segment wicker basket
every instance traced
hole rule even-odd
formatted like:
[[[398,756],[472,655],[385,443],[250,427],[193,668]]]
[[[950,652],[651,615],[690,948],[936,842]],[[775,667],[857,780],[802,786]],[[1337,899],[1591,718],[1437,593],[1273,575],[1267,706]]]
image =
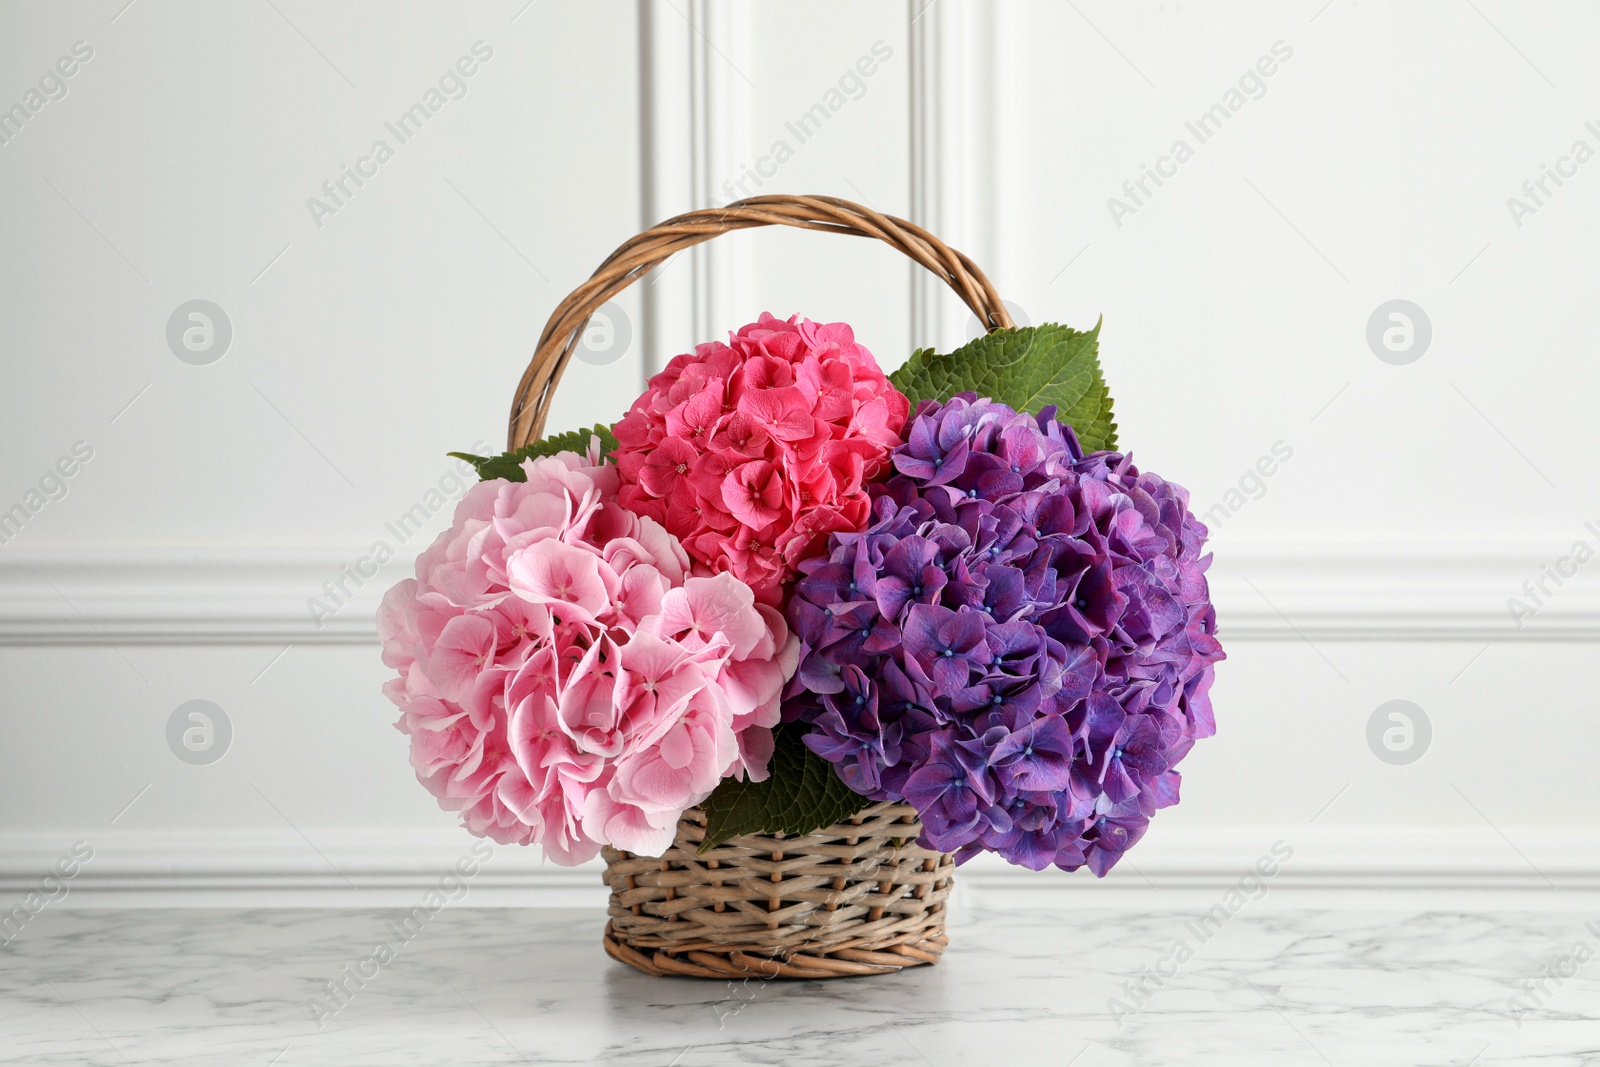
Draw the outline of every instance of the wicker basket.
[[[944,927],[954,865],[951,857],[916,845],[922,827],[913,807],[879,802],[843,823],[799,837],[744,835],[699,855],[706,819],[698,807],[684,813],[672,849],[657,858],[604,849],[611,906],[603,944],[611,956],[647,974],[727,978],[745,976],[815,978],[877,974],[937,961],[947,942]],[[554,310],[518,387],[509,418],[508,447],[514,450],[540,437],[557,384],[593,313],[639,277],[677,252],[732,230],[783,225],[883,240],[947,282],[988,328],[1010,327],[1011,321],[991,283],[974,263],[914,224],[832,197],[762,196],[675,217],[627,241]]]
[[[953,858],[915,844],[922,828],[913,807],[880,802],[847,822],[799,837],[743,836],[699,854],[706,816],[698,807],[685,812],[673,847],[662,857],[641,857],[606,847],[606,881],[612,890],[604,945],[609,955],[648,974],[711,977],[747,976],[814,978],[885,973],[938,960],[946,944],[944,907],[952,885]]]

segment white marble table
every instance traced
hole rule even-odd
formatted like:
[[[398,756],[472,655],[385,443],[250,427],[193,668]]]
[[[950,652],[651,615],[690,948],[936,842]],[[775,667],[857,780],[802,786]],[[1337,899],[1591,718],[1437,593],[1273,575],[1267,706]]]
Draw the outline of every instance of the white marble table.
[[[593,910],[445,908],[405,944],[386,925],[399,910],[46,910],[0,953],[0,1064],[457,1065],[613,1063],[658,1067],[710,1064],[1041,1064],[1099,1067],[1127,1064],[1600,1065],[1600,960],[1560,962],[1580,944],[1600,950],[1600,915],[1571,911],[1491,913],[1319,910],[1243,911],[1203,944],[1186,925],[1193,912],[1087,909],[1039,914],[1000,910],[963,917],[944,963],[893,976],[822,982],[725,982],[646,978],[606,959],[597,944],[602,916]],[[356,972],[380,941],[401,946],[394,960],[377,968],[319,1028],[310,1002],[348,966]],[[1147,967],[1168,971],[1134,1014],[1115,1020],[1109,998],[1138,999],[1123,988]],[[1535,1009],[1519,1020],[1507,1002],[1520,992]],[[1196,951],[1181,965],[1169,954],[1180,937]],[[1550,968],[1539,995],[1519,988]]]

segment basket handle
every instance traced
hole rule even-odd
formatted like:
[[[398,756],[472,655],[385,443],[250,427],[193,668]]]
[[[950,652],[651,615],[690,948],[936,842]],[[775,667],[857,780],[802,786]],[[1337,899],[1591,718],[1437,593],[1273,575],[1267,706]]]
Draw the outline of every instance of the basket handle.
[[[722,208],[692,211],[661,222],[626,242],[606,259],[591,277],[557,306],[543,330],[535,352],[518,385],[509,420],[508,447],[513,451],[541,436],[555,389],[593,313],[649,270],[680,251],[729,231],[772,225],[782,225],[878,239],[893,246],[949,284],[988,329],[1012,327],[1012,320],[990,281],[972,261],[917,225],[842,199],[823,196],[766,195],[736,201]]]

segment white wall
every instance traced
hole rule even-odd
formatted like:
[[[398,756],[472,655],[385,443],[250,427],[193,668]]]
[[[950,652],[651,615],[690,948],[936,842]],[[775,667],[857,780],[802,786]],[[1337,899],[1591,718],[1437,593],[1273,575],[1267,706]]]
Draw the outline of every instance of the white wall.
[[[1186,762],[1185,796],[1110,881],[1128,887],[1225,881],[1280,836],[1298,848],[1285,876],[1308,886],[1600,886],[1590,672],[1600,628],[1600,563],[1580,570],[1519,630],[1505,602],[1582,539],[1600,549],[1600,489],[1589,410],[1600,376],[1586,350],[1600,164],[1583,167],[1517,221],[1506,202],[1581,139],[1600,151],[1584,44],[1600,15],[1579,4],[1231,4],[1222,9],[1110,3],[735,3],[219,4],[112,0],[79,6],[0,7],[0,107],[10,107],[78,40],[94,54],[0,152],[0,509],[11,507],[80,440],[94,455],[0,552],[0,883],[18,891],[79,838],[98,848],[73,900],[363,899],[412,891],[470,843],[412,780],[384,698],[371,612],[406,561],[393,563],[318,629],[305,603],[382,540],[412,555],[447,518],[403,543],[385,526],[447,478],[445,451],[501,442],[509,394],[549,312],[616,244],[659,217],[716,203],[783,140],[794,155],[752,191],[826,192],[914,218],[976,258],[1031,321],[1105,322],[1101,345],[1126,448],[1213,509],[1221,629],[1230,654],[1215,688],[1220,731]],[[621,301],[634,341],[618,362],[569,370],[551,426],[613,420],[664,358],[770,311],[848,322],[889,367],[917,344],[959,342],[968,312],[882,246],[790,231],[737,234],[682,257]],[[494,51],[453,99],[320,226],[306,205],[479,40]],[[164,336],[174,308],[199,297],[224,308],[234,336],[224,357],[201,367],[177,359]],[[223,760],[191,767],[168,750],[167,719],[192,698],[222,706],[235,735]],[[1415,701],[1432,722],[1432,746],[1412,765],[1385,764],[1367,746],[1368,718],[1390,699]],[[1416,363],[1383,363],[1365,340],[1373,309],[1398,297],[1425,309],[1433,342]],[[603,899],[592,872],[568,877],[501,849],[497,900]],[[1185,129],[1279,41],[1291,53],[1205,144]],[[878,43],[889,58],[805,144],[788,127]],[[1121,190],[1182,137],[1194,154],[1137,204]],[[982,871],[969,884],[1085,887],[1086,879]],[[1279,441],[1293,454],[1246,497],[1227,495]]]

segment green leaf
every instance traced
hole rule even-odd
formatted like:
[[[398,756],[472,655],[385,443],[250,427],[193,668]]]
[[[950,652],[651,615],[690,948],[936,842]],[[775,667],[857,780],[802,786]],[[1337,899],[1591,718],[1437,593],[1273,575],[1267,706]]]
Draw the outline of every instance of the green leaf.
[[[734,837],[751,834],[801,835],[834,825],[861,811],[874,802],[853,791],[838,778],[831,764],[805,746],[801,740],[808,727],[798,723],[784,723],[774,728],[775,747],[769,766],[769,777],[760,783],[726,778],[703,804],[707,819],[706,836],[698,851],[703,853]]]
[[[928,399],[946,401],[957,394],[970,391],[1025,412],[1036,413],[1045,406],[1056,405],[1058,419],[1073,426],[1086,452],[1116,449],[1116,431],[1111,400],[1098,362],[1099,323],[1087,333],[1057,324],[996,330],[948,354],[921,349],[889,377],[892,384],[914,402]]]
[[[522,460],[553,455],[564,450],[586,454],[593,436],[600,436],[602,456],[616,449],[619,445],[609,427],[597,425],[591,429],[570,431],[543,438],[515,451],[492,457],[486,457],[460,452],[448,453],[452,457],[462,459],[472,464],[481,480],[500,479],[525,482],[525,474],[521,468]]]

